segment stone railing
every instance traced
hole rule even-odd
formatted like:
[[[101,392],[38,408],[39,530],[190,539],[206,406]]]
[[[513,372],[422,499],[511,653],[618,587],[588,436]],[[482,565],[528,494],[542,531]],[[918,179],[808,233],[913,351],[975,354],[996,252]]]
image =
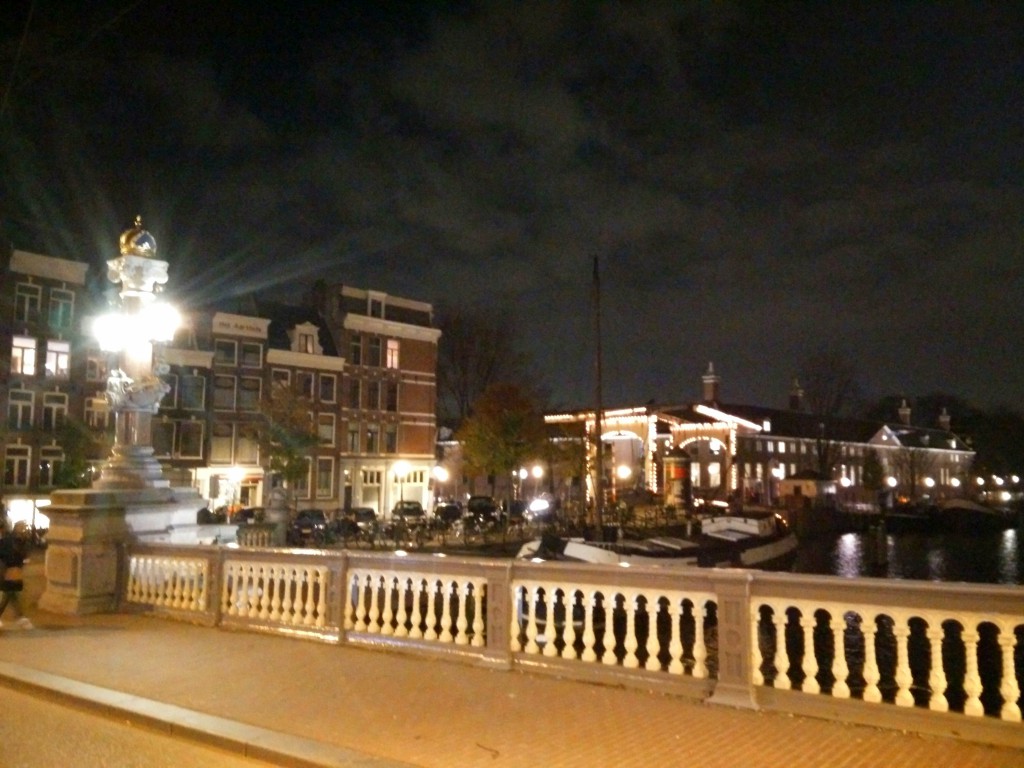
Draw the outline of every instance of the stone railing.
[[[365,552],[132,545],[125,570],[124,605],[199,623],[292,634],[332,642],[387,647],[567,677],[654,689],[720,703],[782,711],[1024,747],[1024,728],[1021,724],[1021,682],[1024,678],[1024,592],[1022,588],[804,576],[732,569],[618,567]]]

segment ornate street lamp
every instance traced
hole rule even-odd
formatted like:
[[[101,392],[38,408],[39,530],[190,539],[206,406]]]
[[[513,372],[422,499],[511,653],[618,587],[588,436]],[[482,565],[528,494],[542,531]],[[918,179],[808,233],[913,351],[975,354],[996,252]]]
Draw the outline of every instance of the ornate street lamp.
[[[171,340],[180,323],[180,316],[173,307],[157,300],[156,287],[167,282],[168,262],[156,259],[156,240],[141,226],[141,217],[136,217],[135,224],[120,236],[120,257],[108,261],[108,280],[120,286],[121,310],[97,318],[93,330],[102,350],[118,353],[118,366],[109,373],[106,392],[107,403],[115,415],[115,442],[110,455],[93,487],[109,489],[163,488],[170,487],[159,463],[153,456],[151,421],[169,387],[158,376],[167,372],[167,365],[153,366],[153,343]]]

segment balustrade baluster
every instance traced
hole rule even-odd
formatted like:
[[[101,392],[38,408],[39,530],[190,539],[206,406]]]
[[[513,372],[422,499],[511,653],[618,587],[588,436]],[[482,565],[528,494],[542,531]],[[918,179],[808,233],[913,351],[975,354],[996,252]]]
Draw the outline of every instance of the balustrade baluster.
[[[816,694],[820,693],[820,686],[816,678],[818,667],[814,645],[814,636],[815,620],[813,609],[800,609],[799,624],[803,632],[803,656],[801,662],[801,666],[804,676],[800,689],[805,693]]]
[[[520,625],[521,615],[519,609],[519,605],[525,605],[525,588],[520,585],[514,585],[512,589],[512,605],[514,614],[513,619],[510,623],[510,648],[513,653],[523,651],[523,645],[520,640],[520,634],[522,629]]]
[[[198,603],[197,608],[201,610],[206,609],[210,599],[209,589],[210,583],[210,568],[209,563],[205,561],[198,565],[201,583],[198,593]]]
[[[246,570],[246,595],[247,599],[245,616],[248,618],[258,618],[258,593],[257,566],[251,564]]]
[[[453,639],[451,628],[451,599],[453,595],[457,595],[457,583],[442,580],[439,584],[440,599],[442,603],[441,610],[441,631],[439,635],[439,641],[446,643],[451,643]]]
[[[928,618],[928,623],[926,633],[930,648],[930,660],[929,683],[930,690],[929,709],[935,711],[947,712],[949,707],[945,694],[947,683],[942,656],[942,642],[944,634],[940,617],[933,616]]]
[[[270,616],[271,603],[273,586],[272,582],[275,574],[275,567],[271,564],[266,564],[258,567],[258,575],[259,573],[258,583],[262,585],[260,597],[258,602],[259,608],[258,618],[263,621],[267,621]]]
[[[648,619],[648,630],[643,648],[646,653],[643,665],[644,669],[657,671],[661,669],[661,661],[659,657],[660,645],[657,629],[660,616],[663,610],[661,599],[656,597],[647,601],[643,609]]]
[[[326,626],[328,590],[328,576],[329,570],[325,567],[321,566],[316,568],[318,588],[317,594],[315,627],[322,628]]]
[[[791,690],[793,686],[788,673],[788,654],[786,646],[786,627],[788,620],[785,608],[773,605],[772,609],[773,623],[776,635],[775,652],[773,662],[775,673],[773,687],[784,690]]]
[[[601,660],[603,665],[617,665],[618,661],[615,651],[614,620],[614,615],[617,607],[617,603],[619,595],[613,593],[610,597],[606,596],[604,601],[605,609],[605,623],[603,639],[604,651]]]
[[[704,680],[708,675],[708,670],[706,665],[707,651],[705,639],[704,622],[706,607],[706,602],[702,599],[693,603],[693,614],[695,626],[695,633],[693,649],[693,661],[692,677]]]
[[[398,591],[400,601],[402,597],[399,590],[396,589],[397,581],[397,575],[392,573],[385,573],[382,578],[383,585],[382,594],[383,601],[380,633],[385,636],[392,636],[394,633],[393,621],[394,617],[393,604],[393,591]]]
[[[978,669],[978,647],[979,637],[976,626],[972,625],[964,628],[962,636],[965,647],[966,667],[964,683],[964,689],[967,696],[964,707],[964,714],[979,717],[984,716],[984,709],[979,697],[983,689]]]
[[[639,668],[639,661],[637,655],[638,644],[636,632],[636,626],[638,615],[641,610],[639,596],[635,593],[627,593],[624,597],[623,606],[626,611],[626,632],[623,643],[625,652],[622,665],[627,668]]]
[[[850,698],[850,690],[848,682],[849,671],[845,638],[846,620],[845,616],[840,608],[829,612],[829,625],[831,629],[833,638],[833,657],[832,672],[835,678],[832,688],[832,696],[844,699]]]
[[[301,583],[305,584],[306,588],[306,599],[303,606],[304,615],[303,616],[302,624],[307,627],[314,625],[316,621],[315,612],[315,569],[308,566],[301,570]]]
[[[567,589],[563,594],[563,601],[566,606],[566,620],[563,632],[563,646],[559,655],[563,658],[576,660],[577,656],[576,643],[578,639],[578,632],[576,628],[575,615],[577,604],[577,599],[580,599],[582,609],[582,594],[572,589]]]
[[[752,663],[751,674],[752,684],[756,686],[763,686],[765,681],[762,668],[764,661],[760,645],[760,629],[761,613],[759,604],[752,602],[750,606],[751,646]]]
[[[233,564],[227,561],[223,567],[223,581],[221,589],[221,607],[222,613],[232,616],[237,615],[237,599],[236,595],[237,583],[237,577]]]
[[[535,584],[529,584],[525,586],[526,592],[526,636],[525,652],[529,654],[537,654],[540,649],[537,640],[538,631],[536,617],[536,604],[539,599],[539,586]]]
[[[289,568],[285,565],[280,565],[271,569],[268,580],[268,589],[271,591],[268,608],[268,616],[270,621],[277,623],[281,623],[285,618],[282,614],[282,599],[281,595],[282,591],[286,586]]]
[[[422,601],[425,596],[425,591],[427,588],[427,582],[423,579],[415,576],[412,580],[411,593],[412,591],[412,615],[409,636],[414,639],[423,638],[423,630]]]
[[[546,603],[546,622],[544,635],[546,639],[542,654],[547,657],[556,657],[558,653],[556,641],[559,635],[559,630],[556,623],[556,611],[558,603],[558,589],[553,585],[545,585]],[[567,616],[566,621],[572,621]]]
[[[877,663],[875,642],[877,629],[874,618],[862,618],[861,629],[864,637],[865,659],[863,675],[865,682],[865,688],[863,696],[864,701],[872,703],[878,703],[882,701],[882,696],[878,684],[880,680],[880,674]]]
[[[486,588],[485,582],[472,582],[473,586],[474,613],[473,626],[473,635],[471,643],[473,647],[484,647],[486,640],[484,631],[485,625],[484,618],[484,603],[483,601]],[[510,622],[515,627],[516,621]],[[514,647],[519,643],[513,642]]]
[[[397,609],[395,620],[394,635],[397,637],[406,637],[410,634],[407,626],[408,616],[407,602],[410,591],[410,581],[408,577],[403,575],[398,575],[396,585]]]
[[[670,623],[670,631],[669,650],[670,658],[668,669],[669,674],[682,675],[686,671],[682,661],[684,653],[681,631],[681,618],[685,609],[682,595],[675,593],[668,596],[667,607],[668,619]]]
[[[381,631],[380,622],[380,592],[383,586],[383,577],[379,575],[371,575],[370,588],[370,602],[368,607],[367,624],[367,632],[378,635]]]
[[[436,579],[428,580],[428,594],[427,611],[425,617],[425,626],[424,639],[430,640],[434,640],[438,638],[437,625],[437,603],[439,590],[442,589],[442,583]]]
[[[456,628],[455,645],[469,645],[467,612],[471,599],[471,582],[467,580],[461,587],[456,583],[454,593],[458,598],[457,608],[458,610],[458,616],[456,622]]]
[[[597,660],[597,656],[595,648],[596,636],[594,629],[594,616],[597,606],[598,595],[595,590],[588,595],[586,592],[582,593],[581,600],[584,612],[583,645],[582,653],[580,658],[585,662],[593,662]]]
[[[907,618],[901,617],[894,617],[894,624],[893,629],[896,640],[897,662],[895,674],[895,681],[898,687],[895,698],[896,705],[903,707],[912,707],[914,703],[913,696],[910,691],[913,681],[912,671],[909,664],[908,641],[910,630]]]
[[[1014,658],[1014,648],[1016,639],[1013,625],[1003,624],[1000,628],[998,641],[1002,654],[1002,678],[999,690],[1003,700],[1000,715],[1001,719],[1013,722],[1021,722],[1022,718],[1021,711],[1017,702],[1020,695],[1020,691],[1016,676]]]

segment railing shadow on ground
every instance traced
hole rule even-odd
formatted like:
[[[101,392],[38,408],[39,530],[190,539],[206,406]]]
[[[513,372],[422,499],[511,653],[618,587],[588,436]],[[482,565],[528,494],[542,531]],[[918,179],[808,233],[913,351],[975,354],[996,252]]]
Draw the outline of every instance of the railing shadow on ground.
[[[1024,592],[1016,587],[858,579],[674,566],[631,568],[386,552],[132,545],[125,554],[123,607],[210,626],[287,634],[315,640],[439,656],[501,669],[521,669],[585,681],[663,691],[699,700],[781,711],[1024,747],[1021,682],[1024,677]]]

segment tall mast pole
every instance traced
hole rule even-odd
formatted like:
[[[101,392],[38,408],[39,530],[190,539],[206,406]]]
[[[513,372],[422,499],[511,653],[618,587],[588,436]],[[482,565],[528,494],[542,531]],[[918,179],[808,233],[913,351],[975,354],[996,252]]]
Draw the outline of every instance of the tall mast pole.
[[[603,448],[602,437],[603,433],[602,418],[603,404],[602,381],[602,344],[601,321],[600,284],[598,257],[594,256],[593,263],[594,313],[596,349],[595,374],[596,381],[595,390],[595,437],[596,459],[595,486],[595,516],[596,536],[598,541],[603,541],[604,473]]]

